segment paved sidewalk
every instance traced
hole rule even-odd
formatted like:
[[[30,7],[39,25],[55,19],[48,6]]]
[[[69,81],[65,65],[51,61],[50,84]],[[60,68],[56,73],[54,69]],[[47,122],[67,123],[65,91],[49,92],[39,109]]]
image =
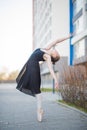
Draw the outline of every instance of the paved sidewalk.
[[[40,124],[37,120],[36,115],[36,100],[35,98],[24,94],[20,92],[15,89],[15,84],[7,84],[1,85],[0,83],[0,130],[87,130],[87,116],[85,116],[85,115],[67,107],[60,105],[55,102],[56,99],[59,98],[57,94],[53,95],[52,93],[43,93],[43,107],[45,112],[43,118],[43,120]]]

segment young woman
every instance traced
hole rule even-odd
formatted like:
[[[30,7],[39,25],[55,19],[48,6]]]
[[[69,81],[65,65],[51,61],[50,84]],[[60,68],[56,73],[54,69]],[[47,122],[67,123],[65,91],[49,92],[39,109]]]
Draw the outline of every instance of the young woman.
[[[40,86],[41,82],[40,71],[39,63],[40,61],[44,61],[48,63],[47,64],[49,68],[49,70],[51,74],[55,81],[55,88],[58,89],[58,81],[56,76],[53,70],[52,63],[54,63],[60,59],[60,57],[57,51],[58,50],[52,49],[50,49],[59,43],[64,41],[65,40],[69,39],[71,36],[70,34],[69,36],[61,39],[57,39],[57,40],[51,43],[45,48],[39,48],[34,51],[22,69],[19,74],[16,80],[17,82],[17,86],[16,88],[22,92],[23,92],[32,96],[35,96],[37,99],[37,117],[38,121],[42,121],[43,110],[42,107],[42,100]]]

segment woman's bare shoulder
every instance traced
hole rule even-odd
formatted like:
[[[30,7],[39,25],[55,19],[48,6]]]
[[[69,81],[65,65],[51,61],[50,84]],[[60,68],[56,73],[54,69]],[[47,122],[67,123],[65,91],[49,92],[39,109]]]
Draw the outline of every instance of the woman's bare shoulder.
[[[45,53],[44,53],[43,57],[45,61],[52,59],[51,58],[51,56],[49,54]]]

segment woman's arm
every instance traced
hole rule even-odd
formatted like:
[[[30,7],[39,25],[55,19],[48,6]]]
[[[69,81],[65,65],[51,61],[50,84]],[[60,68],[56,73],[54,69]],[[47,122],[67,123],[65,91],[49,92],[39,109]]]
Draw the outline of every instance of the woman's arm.
[[[70,38],[71,36],[72,38],[72,34],[69,35],[69,36],[59,39],[56,40],[50,43],[45,49],[48,50],[50,49],[57,44],[66,40]]]
[[[55,81],[55,88],[59,89],[58,88],[58,81],[54,71],[52,66],[51,57],[47,54],[45,54],[44,57],[45,61],[46,61],[50,72]]]

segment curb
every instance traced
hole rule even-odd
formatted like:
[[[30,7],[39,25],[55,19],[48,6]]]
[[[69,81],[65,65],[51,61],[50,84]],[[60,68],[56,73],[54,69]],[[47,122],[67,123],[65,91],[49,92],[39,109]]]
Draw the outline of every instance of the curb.
[[[87,114],[84,112],[80,110],[78,110],[78,109],[65,104],[61,103],[57,101],[56,101],[58,104],[68,108],[78,112],[79,113],[80,113],[87,117]]]

